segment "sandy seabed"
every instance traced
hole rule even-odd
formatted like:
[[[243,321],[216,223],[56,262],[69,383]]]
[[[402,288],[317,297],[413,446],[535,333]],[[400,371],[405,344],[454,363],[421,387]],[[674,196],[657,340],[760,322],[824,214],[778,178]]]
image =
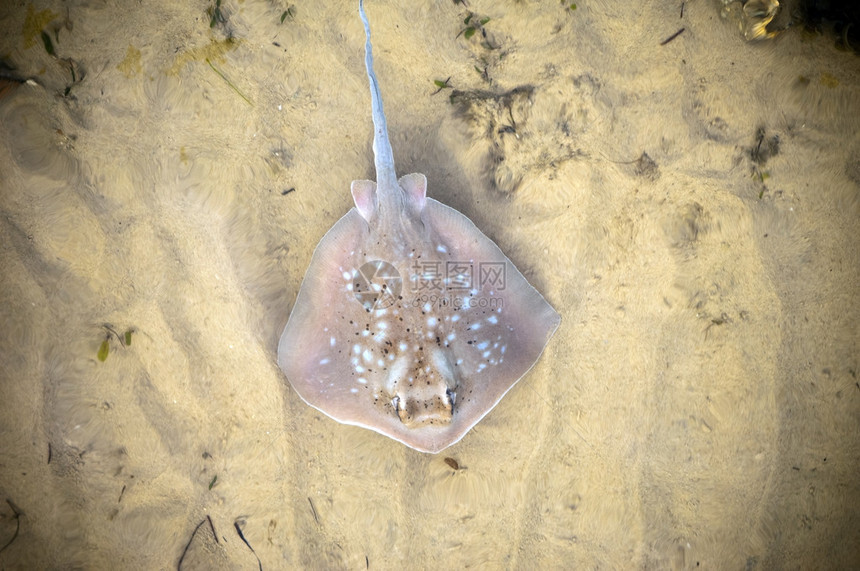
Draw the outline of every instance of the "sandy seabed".
[[[422,454],[368,430],[338,424],[302,402],[276,365],[277,342],[317,241],[351,207],[350,180],[373,177],[369,99],[363,63],[363,31],[354,2],[233,1],[161,1],[93,2],[5,2],[0,9],[0,56],[25,83],[5,83],[0,107],[0,569],[194,569],[366,568],[847,569],[860,561],[860,57],[834,48],[833,38],[792,29],[767,42],[747,43],[717,2],[490,2],[368,2],[379,78],[399,173],[425,172],[431,196],[460,210],[490,235],[563,316],[561,326],[535,368],[463,440],[439,455]],[[464,34],[469,10],[484,29]],[[434,79],[452,86],[435,95]]]

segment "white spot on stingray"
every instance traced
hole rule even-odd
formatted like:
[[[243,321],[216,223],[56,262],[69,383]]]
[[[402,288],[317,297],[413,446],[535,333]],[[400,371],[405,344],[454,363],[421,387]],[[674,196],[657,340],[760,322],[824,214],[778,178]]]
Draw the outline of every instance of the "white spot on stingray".
[[[503,354],[505,353],[506,349],[506,345],[503,345],[500,349],[500,353]]]
[[[387,322],[380,322],[376,324],[377,328],[384,330],[388,328],[388,326]]]
[[[486,351],[482,354],[483,358],[487,359],[491,355],[491,351],[487,350],[489,351]]]
[[[348,291],[352,291],[353,290],[353,286],[352,283],[348,283],[346,286],[346,288]]]
[[[384,366],[384,360],[382,359],[378,359],[377,362],[377,366],[382,367]]]
[[[485,363],[481,363],[478,365],[477,372],[481,372],[482,371],[486,368],[487,365]]]
[[[451,321],[454,322],[455,322],[459,321],[460,317],[460,315],[458,314],[456,314],[451,317]]]
[[[351,393],[356,394],[358,393],[358,389],[354,387],[353,386],[350,390]]]
[[[474,323],[476,324],[472,324],[468,329],[475,330],[477,330],[481,328],[481,324],[479,323]]]
[[[361,372],[362,374],[365,370],[365,368],[361,366],[356,364],[355,367],[355,371],[360,374]]]
[[[325,358],[319,361],[320,366],[321,365],[325,365],[329,363],[330,361],[330,359],[329,358]]]
[[[437,372],[441,374],[445,378],[453,378],[454,373],[446,356],[444,356],[442,352],[435,352],[431,355],[431,359],[435,367]]]
[[[407,345],[405,342],[400,342],[398,346],[399,350],[402,351],[406,351],[408,346]]]
[[[498,322],[498,320],[496,316],[493,315],[488,318],[487,319],[486,321],[492,324],[497,324]]]
[[[422,308],[422,309],[425,313],[429,313],[431,311],[432,307],[430,303],[428,301],[427,304],[426,302]]]
[[[456,334],[455,333],[451,333],[446,337],[446,340],[451,341],[452,341],[456,338]]]
[[[443,253],[447,253],[447,249],[444,245],[440,244],[439,244],[436,249],[438,252]]]
[[[367,379],[363,378],[364,377],[359,377],[356,381],[362,384],[366,384],[367,383]]]
[[[470,292],[470,296],[474,296],[478,295],[479,291],[478,289],[471,289]]]
[[[476,346],[478,349],[483,351],[484,350],[489,346],[489,342],[488,341],[485,341],[478,343]]]
[[[359,345],[357,344],[355,344],[352,349],[355,354],[359,354],[361,351],[361,349]]]
[[[390,360],[394,360],[395,356],[393,353],[389,353],[388,355],[388,359]]]
[[[427,320],[427,326],[431,328],[435,327],[439,320],[435,317],[429,317]]]
[[[370,335],[370,331],[366,329],[362,331],[361,335],[365,337],[366,337]]]
[[[332,336],[331,338],[330,336],[330,346],[333,347],[336,345],[336,338]]]
[[[367,362],[371,362],[372,360],[372,353],[368,350],[366,348],[362,354],[363,359]]]
[[[457,358],[456,363],[458,366],[462,364],[463,363],[463,359],[458,359]]]
[[[342,275],[344,279],[344,280],[349,281],[353,278],[352,277],[350,273],[344,271]]]

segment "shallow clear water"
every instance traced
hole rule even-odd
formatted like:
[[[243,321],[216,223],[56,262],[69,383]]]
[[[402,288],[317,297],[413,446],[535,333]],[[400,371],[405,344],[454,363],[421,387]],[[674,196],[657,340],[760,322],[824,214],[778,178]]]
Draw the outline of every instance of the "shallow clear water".
[[[368,430],[339,425],[302,402],[276,366],[276,346],[314,247],[328,228],[351,207],[350,180],[373,177],[369,99],[363,65],[363,30],[352,2],[297,3],[281,23],[286,3],[224,2],[212,28],[213,2],[67,3],[0,7],[0,54],[28,84],[12,85],[0,98],[0,494],[0,565],[6,567],[169,568],[266,568],[570,568],[716,568],[847,567],[858,559],[860,385],[857,380],[860,174],[860,61],[827,38],[790,30],[771,42],[747,43],[715,2],[677,5],[518,3],[368,3],[378,72],[399,173],[425,172],[431,196],[462,211],[496,242],[562,315],[562,324],[536,367],[462,441],[437,456],[422,454]],[[467,9],[490,20],[466,38]],[[39,30],[47,30],[55,56],[48,54]],[[432,93],[447,77],[452,88]]]

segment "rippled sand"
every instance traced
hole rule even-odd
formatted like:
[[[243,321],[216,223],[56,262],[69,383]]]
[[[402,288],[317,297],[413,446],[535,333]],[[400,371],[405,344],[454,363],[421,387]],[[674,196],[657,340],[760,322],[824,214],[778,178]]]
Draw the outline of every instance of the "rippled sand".
[[[562,314],[562,325],[534,370],[461,442],[437,456],[419,453],[376,433],[336,423],[302,402],[276,367],[276,346],[315,244],[350,206],[349,181],[373,176],[362,26],[352,2],[297,3],[280,22],[288,3],[225,0],[211,28],[214,2],[77,2],[0,7],[0,56],[26,84],[5,83],[0,107],[0,568],[256,568],[456,568],[848,568],[860,559],[860,362],[860,57],[835,49],[833,39],[791,29],[770,42],[748,43],[712,2],[656,3],[596,2],[571,7],[551,2],[368,2],[379,76],[399,172],[426,172],[430,195],[472,217]],[[491,19],[473,34],[465,34],[467,10]],[[435,79],[453,86],[433,96]]]

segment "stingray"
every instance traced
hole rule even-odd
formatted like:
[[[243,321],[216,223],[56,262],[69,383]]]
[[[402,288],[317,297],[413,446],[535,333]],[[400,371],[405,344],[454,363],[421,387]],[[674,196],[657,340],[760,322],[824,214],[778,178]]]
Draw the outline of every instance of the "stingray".
[[[369,23],[360,0],[358,10],[366,31],[365,64],[370,85],[376,182],[356,179],[350,187],[355,205],[323,237],[315,251],[279,343],[278,362],[290,383],[305,402],[339,422],[374,430],[419,451],[436,453],[461,440],[533,366],[560,322],[559,315],[496,245],[461,213],[427,196],[427,177],[416,173],[397,178],[378,82],[374,72]]]

